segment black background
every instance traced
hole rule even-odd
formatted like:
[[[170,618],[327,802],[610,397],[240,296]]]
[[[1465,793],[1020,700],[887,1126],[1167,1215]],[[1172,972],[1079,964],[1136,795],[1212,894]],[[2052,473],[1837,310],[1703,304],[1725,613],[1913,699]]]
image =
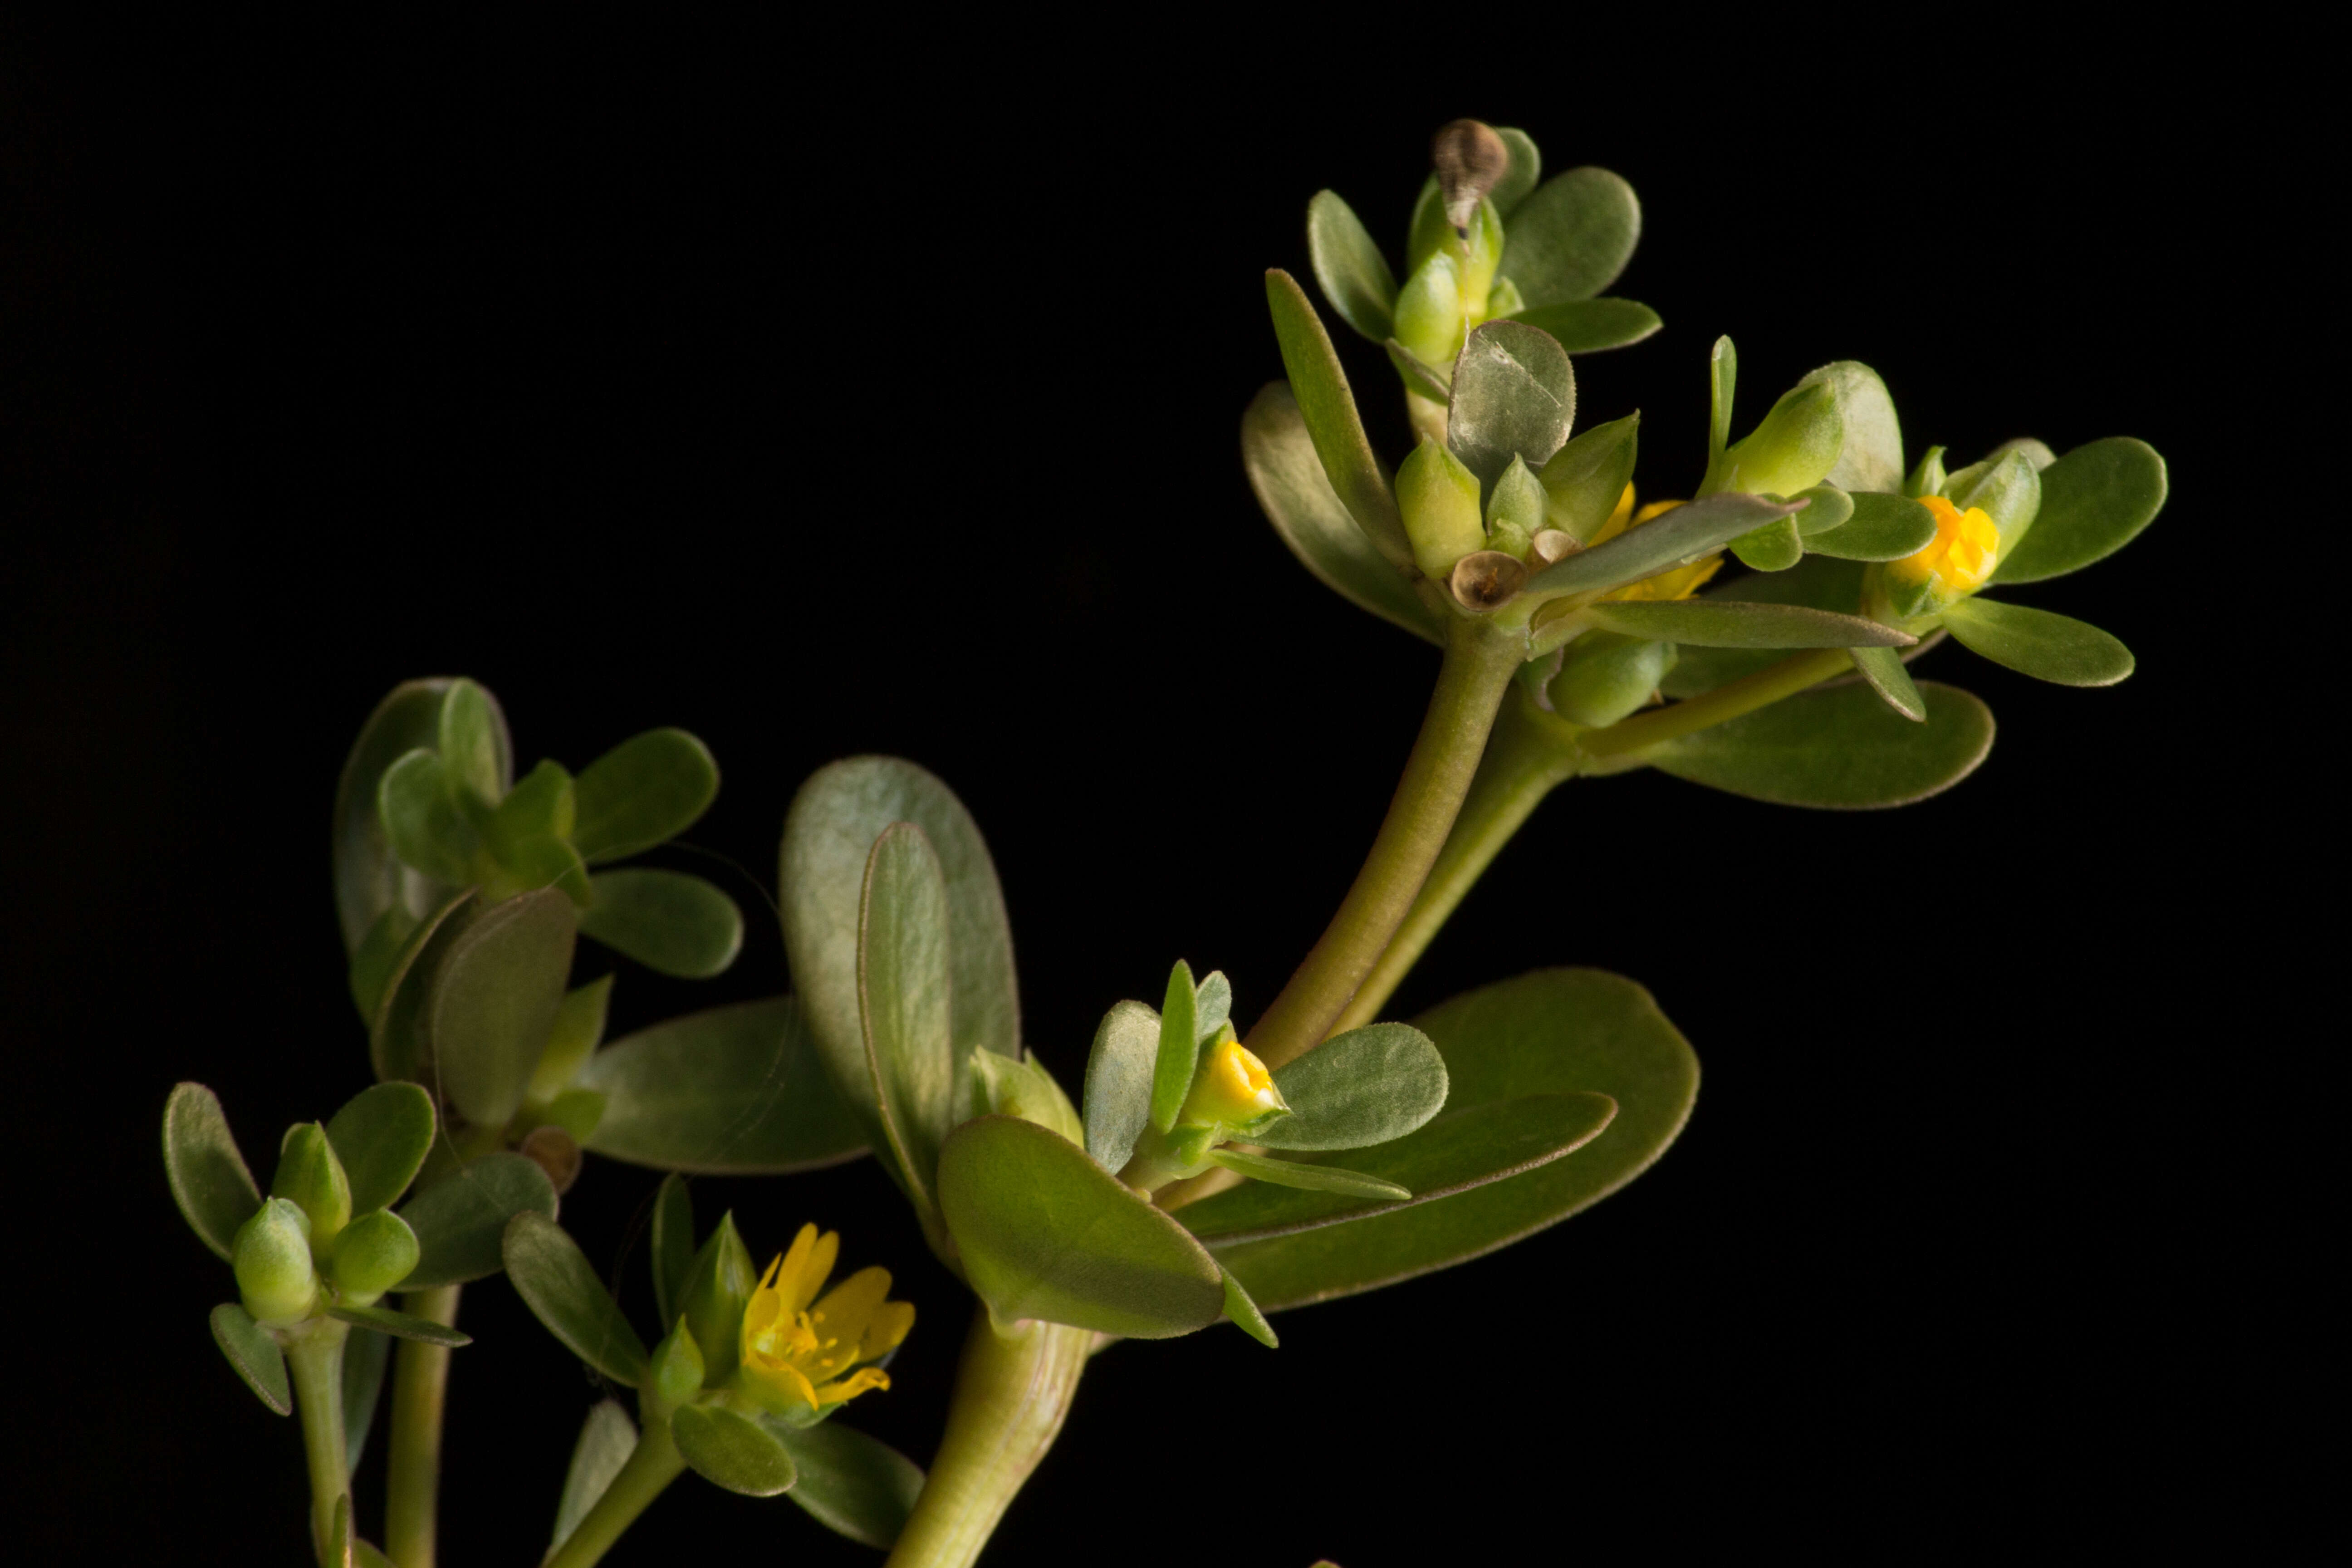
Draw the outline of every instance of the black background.
[[[2294,1227],[2245,1215],[2274,1158],[2242,1089],[2303,1071],[2237,961],[2281,919],[2253,885],[2297,809],[2243,772],[2270,683],[2211,653],[2215,549],[2247,520],[2245,333],[2304,310],[2293,129],[2223,112],[2240,69],[2224,53],[1843,34],[1842,41],[1574,26],[1489,50],[1399,37],[1376,69],[1236,37],[1069,58],[1027,37],[696,34],[548,15],[536,27],[4,34],[5,251],[5,1016],[24,1303],[10,1382],[14,1524],[37,1560],[299,1560],[304,1492],[295,1430],[261,1411],[208,1346],[203,1314],[232,1287],[174,1215],[153,1148],[171,1082],[211,1082],[250,1152],[366,1081],[326,886],[326,807],[344,748],[374,700],[404,676],[467,672],[499,694],[526,766],[677,722],[712,743],[726,787],[674,862],[725,878],[752,917],[742,961],[705,986],[623,973],[615,1029],[787,984],[766,895],[783,805],[813,767],[860,750],[907,754],[950,780],[988,832],[1012,905],[1030,1042],[1067,1085],[1108,1004],[1155,992],[1173,955],[1233,975],[1242,1017],[1266,1004],[1327,917],[1377,822],[1426,694],[1430,652],[1319,589],[1259,520],[1235,459],[1238,411],[1278,368],[1259,272],[1303,266],[1302,204],[1328,184],[1396,244],[1434,124],[1461,112],[1528,128],[1553,168],[1605,163],[1643,197],[1643,245],[1619,285],[1668,323],[1650,342],[1579,362],[1580,423],[1643,409],[1644,491],[1685,493],[1703,463],[1706,344],[1738,338],[1743,426],[1814,363],[1854,356],[1885,374],[1913,447],[2143,436],[2172,459],[2168,511],[2127,554],[2015,597],[2088,617],[2136,647],[2139,674],[2105,692],[2042,688],[1947,647],[1926,668],[1986,697],[2002,726],[1986,767],[1953,793],[1896,814],[1776,810],[1650,773],[1570,785],[1546,805],[1399,997],[1400,1011],[1543,963],[1598,963],[1650,985],[1706,1066],[1696,1120],[1655,1171],[1571,1225],[1453,1272],[1282,1318],[1276,1355],[1227,1329],[1105,1353],[989,1560],[1186,1563],[1210,1540],[1238,1562],[1360,1567],[1485,1557],[1525,1537],[1572,1552],[1790,1542],[1822,1556],[2084,1548],[2242,1518],[2262,1423],[2249,1405],[2295,1353],[2262,1269]],[[497,1282],[469,1290],[452,1400],[446,1561],[534,1561],[591,1384]],[[922,1315],[887,1394],[859,1402],[857,1423],[928,1458],[967,1307],[877,1171],[865,1163],[782,1183],[698,1182],[765,1255],[808,1217],[843,1231],[845,1263],[886,1262]],[[871,1563],[782,1502],[752,1503],[685,1479],[614,1556],[635,1563],[686,1544]],[[645,1306],[631,1237],[654,1175],[594,1163],[564,1218]],[[1405,427],[1376,351],[1342,348],[1389,453]]]

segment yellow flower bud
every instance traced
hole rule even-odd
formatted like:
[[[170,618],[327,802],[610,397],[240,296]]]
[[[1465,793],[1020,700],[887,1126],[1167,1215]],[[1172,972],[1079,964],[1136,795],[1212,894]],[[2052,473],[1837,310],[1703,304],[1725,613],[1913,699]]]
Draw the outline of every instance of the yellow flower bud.
[[[1916,553],[1890,563],[1887,571],[1897,582],[1915,588],[1927,587],[1940,604],[1976,591],[1989,579],[1999,560],[1999,531],[1985,510],[1972,507],[1964,511],[1944,496],[1929,495],[1919,499],[1936,518],[1937,537]]]
[[[1289,1110],[1264,1063],[1237,1041],[1227,1037],[1209,1047],[1178,1118],[1180,1124],[1224,1127],[1241,1131],[1262,1125],[1271,1117],[1288,1114]]]
[[[1443,445],[1425,438],[1400,468],[1394,485],[1401,513],[1420,569],[1433,579],[1444,582],[1461,558],[1487,547],[1477,478]]]

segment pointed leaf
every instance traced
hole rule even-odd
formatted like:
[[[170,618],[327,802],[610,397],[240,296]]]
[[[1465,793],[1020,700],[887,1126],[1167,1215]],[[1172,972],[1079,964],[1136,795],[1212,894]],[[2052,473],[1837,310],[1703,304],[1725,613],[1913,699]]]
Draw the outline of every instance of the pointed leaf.
[[[1413,1020],[1444,1055],[1451,1083],[1447,1111],[1406,1140],[1346,1156],[1349,1163],[1412,1187],[1420,1198],[1347,1221],[1253,1240],[1219,1239],[1215,1251],[1268,1311],[1365,1289],[1465,1260],[1551,1225],[1622,1186],[1650,1163],[1680,1131],[1696,1089],[1696,1064],[1686,1045],[1643,989],[1620,977],[1589,970],[1546,970],[1464,994]],[[1411,1171],[1396,1152],[1465,1140],[1505,1156],[1513,1143],[1535,1162],[1505,1179],[1446,1190],[1427,1173]],[[1214,1217],[1213,1207],[1251,1194],[1301,1205],[1346,1205],[1345,1200],[1248,1184],[1181,1211],[1197,1223]],[[1581,1114],[1588,1129],[1613,1100],[1617,1114],[1595,1138],[1563,1159],[1556,1151]],[[1483,1114],[1503,1118],[1482,1134],[1475,1119]]]
[[[1278,1348],[1278,1338],[1264,1313],[1258,1308],[1238,1279],[1228,1269],[1224,1269],[1225,1318],[1269,1349]]]
[[[1958,641],[1983,658],[2038,679],[2068,686],[2100,687],[2116,684],[2132,674],[2136,661],[2127,647],[2113,636],[2086,623],[2043,610],[1979,598],[1965,598],[1950,605],[1941,615],[1946,627]]]
[[[1654,767],[1689,781],[1772,803],[1834,809],[1873,808],[1910,804],[1947,789],[1975,770],[1989,752],[1995,732],[1991,714],[1978,699],[1955,688],[1930,682],[1917,686],[1927,717],[1915,723],[1889,710],[1866,684],[1812,690],[1658,748],[1645,756]]]
[[[1596,353],[1636,343],[1657,332],[1663,322],[1652,308],[1627,299],[1601,298],[1562,301],[1547,306],[1521,310],[1509,319],[1547,332],[1570,354]]]
[[[1516,321],[1487,321],[1469,332],[1451,376],[1452,403],[1445,440],[1452,452],[1480,479],[1483,488],[1491,488],[1517,457],[1539,470],[1564,445],[1573,418],[1575,394],[1573,372],[1567,353],[1549,334]]]
[[[339,1321],[394,1337],[443,1347],[465,1347],[472,1342],[470,1335],[450,1326],[384,1308],[336,1305],[327,1308],[327,1315]]]
[[[1605,592],[1695,561],[1759,526],[1803,510],[1800,505],[1725,491],[1677,508],[1589,549],[1572,554],[1531,576],[1524,591],[1551,595]]]
[[[797,1429],[776,1425],[768,1428],[791,1456],[798,1479],[787,1495],[813,1517],[840,1535],[880,1550],[891,1548],[903,1530],[924,1484],[924,1470],[894,1448],[835,1419]]]
[[[1727,336],[1719,337],[1712,348],[1710,361],[1710,388],[1709,468],[1711,471],[1727,449],[1736,387],[1737,356],[1733,341]]]
[[[2078,447],[2040,471],[2041,505],[2030,531],[1999,561],[1992,581],[2000,584],[2031,583],[2066,574],[2099,561],[2129,542],[2158,512],[2169,493],[2166,461],[2147,443],[2127,437],[2109,437]]]
[[[261,1196],[231,1132],[216,1095],[205,1085],[183,1081],[168,1099],[162,1134],[168,1182],[183,1215],[202,1241],[224,1260],[232,1258],[236,1232],[261,1206]]]
[[[901,822],[887,829],[875,843],[866,871],[858,949],[860,1010],[868,1070],[885,1138],[901,1184],[920,1210],[931,1209],[939,1147],[953,1120],[954,1068],[950,1038],[948,894],[940,862],[919,827]]]
[[[1829,558],[1814,551],[1796,567],[1783,573],[1744,574],[1718,584],[1701,595],[1706,600],[1796,605],[1851,616],[1861,611],[1864,565]],[[1678,645],[1678,659],[1658,683],[1666,697],[1679,699],[1696,695],[1769,668],[1786,656],[1781,650],[1708,648]],[[1922,644],[1905,650],[1905,658],[1915,657]]]
[[[687,1464],[699,1475],[726,1489],[752,1497],[771,1497],[792,1489],[796,1478],[795,1466],[777,1436],[762,1425],[725,1405],[683,1405],[672,1415],[672,1436]]]
[[[503,1248],[508,1279],[549,1331],[590,1366],[625,1385],[638,1386],[647,1365],[646,1348],[580,1247],[553,1220],[535,1212],[517,1214],[505,1233]]]
[[[740,909],[727,894],[701,877],[663,869],[632,868],[599,873],[589,879],[593,902],[577,913],[580,931],[663,974],[701,980],[722,973],[732,963],[740,947],[744,925]]]
[[[639,1436],[635,1423],[619,1401],[606,1397],[591,1409],[584,1423],[567,1470],[550,1546],[561,1546],[607,1489],[634,1450]]]
[[[1231,1149],[1215,1149],[1208,1154],[1211,1163],[1255,1180],[1286,1188],[1341,1194],[1349,1197],[1388,1202],[1409,1200],[1413,1195],[1410,1190],[1387,1179],[1334,1166],[1282,1160]]]
[[[1385,341],[1384,347],[1392,365],[1396,368],[1408,391],[1441,405],[1449,405],[1452,397],[1451,380],[1452,365],[1432,365],[1392,336]]]
[[[573,904],[564,893],[551,889],[526,894],[478,911],[454,936],[429,981],[425,1016],[431,1070],[446,1100],[470,1122],[501,1128],[520,1108],[526,1084],[548,1040],[566,990],[575,932]]]
[[[1905,476],[1899,421],[1890,395],[1874,371],[1859,362],[1841,360],[1811,371],[1797,384],[1800,388],[1825,383],[1832,388],[1843,427],[1843,440],[1838,459],[1826,477],[1826,482],[1847,491],[1899,493]]]
[[[1631,479],[1637,453],[1639,413],[1588,429],[1571,439],[1542,468],[1540,478],[1548,497],[1547,519],[1550,526],[1568,532],[1580,543],[1590,541],[1612,513]]]
[[[1307,210],[1307,235],[1312,268],[1331,308],[1360,334],[1377,342],[1389,338],[1392,323],[1391,310],[1398,290],[1394,275],[1365,226],[1344,200],[1328,189],[1311,199]]]
[[[215,1340],[235,1371],[270,1410],[280,1415],[291,1415],[293,1406],[285,1356],[277,1340],[258,1326],[239,1303],[223,1303],[214,1309],[209,1318]]]
[[[700,739],[679,728],[659,728],[641,733],[600,756],[574,780],[575,823],[570,838],[581,856],[591,863],[613,860],[652,847],[681,834],[707,811],[718,791],[720,777],[714,758]]]
[[[1265,1147],[1294,1151],[1344,1150],[1387,1142],[1415,1131],[1443,1110],[1448,1090],[1444,1059],[1429,1038],[1409,1025],[1383,1022],[1348,1031],[1328,1040],[1273,1073],[1275,1085],[1293,1111],[1291,1116],[1250,1141]]]
[[[1223,1314],[1223,1292],[1219,1267],[1173,1219],[1120,1183],[1067,1141],[1026,1121],[991,1116],[966,1122],[949,1137],[940,1163],[940,1200],[971,1285],[1002,1323],[1034,1318],[1135,1338],[1169,1338],[1205,1327]]]
[[[760,1174],[810,1169],[852,1158],[865,1149],[865,1128],[833,1086],[793,998],[776,997],[684,1015],[625,1037],[593,1056],[578,1079],[582,1087],[604,1096],[604,1111],[583,1143],[593,1152],[641,1165],[700,1173]]]
[[[1595,603],[1581,612],[1594,626],[1627,636],[1706,647],[1764,648],[1885,647],[1907,646],[1917,639],[1908,633],[1860,617],[1795,605],[1709,599],[1641,603]]]
[[[344,1426],[347,1474],[356,1474],[365,1452],[375,1412],[379,1404],[390,1357],[391,1337],[372,1329],[354,1329],[346,1338],[341,1368],[341,1405]]]
[[[1869,491],[1850,492],[1853,511],[1850,519],[1830,533],[1806,538],[1807,552],[1841,560],[1871,562],[1896,560],[1915,553],[1935,539],[1936,526],[1933,515],[1922,503],[1895,494]]]
[[[1856,669],[1870,688],[1895,712],[1914,721],[1924,721],[1927,716],[1926,701],[1908,675],[1900,656],[1892,649],[1881,647],[1856,647],[1850,649]]]
[[[675,1325],[682,1310],[696,1250],[691,1197],[686,1181],[675,1172],[665,1178],[657,1192],[650,1223],[648,1250],[652,1271],[657,1320],[665,1331]]]
[[[445,890],[399,860],[392,852],[379,809],[379,792],[383,773],[406,752],[437,744],[439,715],[451,679],[438,678],[404,682],[384,698],[362,727],[340,775],[334,804],[333,862],[337,908],[347,949],[353,951],[384,910],[398,906],[419,919],[445,897]],[[494,700],[489,707],[496,722],[496,743],[509,773],[511,750]]]
[[[551,1219],[558,1208],[554,1187],[540,1165],[522,1154],[500,1152],[484,1157],[428,1185],[398,1212],[415,1233],[420,1245],[420,1262],[398,1289],[412,1291],[468,1282],[498,1272],[502,1266],[501,1243],[506,1227],[515,1215],[529,1211]]]
[[[1150,1118],[1153,1073],[1159,1052],[1160,1027],[1157,1014],[1141,1003],[1124,1001],[1115,1004],[1100,1023],[1088,1060],[1083,1094],[1087,1151],[1108,1170],[1117,1172],[1129,1162],[1135,1144]]]
[[[1402,571],[1412,568],[1412,553],[1391,491],[1366,436],[1349,383],[1328,335],[1303,291],[1287,273],[1276,268],[1266,274],[1267,298],[1286,374],[1301,418],[1333,490],[1379,552]]]
[[[394,1204],[415,1179],[431,1148],[436,1128],[431,1095],[415,1083],[379,1083],[347,1102],[326,1126],[326,1135],[347,1175],[352,1214],[360,1215]]]
[[[1189,964],[1180,958],[1170,974],[1159,1024],[1159,1037],[1155,1052],[1150,1106],[1151,1125],[1164,1133],[1171,1127],[1190,1090],[1197,1066],[1200,1041],[1197,1022],[1197,992]]]
[[[1442,644],[1444,633],[1437,614],[1416,594],[1404,573],[1381,553],[1339,500],[1316,453],[1287,384],[1276,381],[1263,387],[1243,417],[1243,453],[1245,469],[1261,508],[1292,553],[1324,584],[1365,610],[1430,641]]]
[[[1622,178],[1602,168],[1576,167],[1541,184],[1517,205],[1511,216],[1499,272],[1516,285],[1528,309],[1589,299],[1601,292],[1622,270],[1637,245],[1641,225],[1640,206],[1632,188]]]

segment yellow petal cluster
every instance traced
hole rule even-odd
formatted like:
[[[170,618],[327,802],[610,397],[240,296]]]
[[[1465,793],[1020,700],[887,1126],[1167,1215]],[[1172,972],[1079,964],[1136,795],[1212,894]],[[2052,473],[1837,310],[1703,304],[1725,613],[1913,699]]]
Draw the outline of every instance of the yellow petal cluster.
[[[1998,529],[1983,508],[1969,508],[1964,512],[1946,497],[1931,495],[1920,499],[1936,518],[1937,537],[1918,552],[1891,563],[1889,570],[1899,578],[1917,584],[1934,577],[1943,589],[1954,595],[1971,593],[1989,578],[1998,562],[2000,539]]]
[[[1234,1039],[1224,1037],[1210,1047],[1178,1119],[1190,1125],[1223,1124],[1229,1127],[1246,1126],[1269,1112],[1289,1110],[1262,1060]]]
[[[837,1258],[839,1235],[804,1224],[788,1252],[772,1261],[747,1306],[741,1328],[740,1373],[749,1392],[772,1408],[823,1407],[889,1384],[886,1373],[866,1363],[885,1356],[904,1340],[915,1321],[912,1304],[887,1300],[891,1276],[878,1266],[861,1269],[819,1298]]]
[[[1602,602],[1664,602],[1688,599],[1719,570],[1723,557],[1719,552],[1700,561],[1664,572],[1602,595]],[[1653,502],[1635,510],[1635,488],[1629,482],[1612,515],[1590,542],[1594,546],[1685,504],[1677,499]]]

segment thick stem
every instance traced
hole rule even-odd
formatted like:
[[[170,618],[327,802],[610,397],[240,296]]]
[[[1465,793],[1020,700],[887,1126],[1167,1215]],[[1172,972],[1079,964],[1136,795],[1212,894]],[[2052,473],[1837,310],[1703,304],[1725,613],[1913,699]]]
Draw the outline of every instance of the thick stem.
[[[667,1419],[649,1419],[626,1461],[602,1495],[562,1543],[545,1559],[540,1568],[588,1568],[598,1562],[636,1519],[685,1468]]]
[[[1843,648],[1825,648],[1799,653],[1763,670],[1685,700],[1639,714],[1607,728],[1582,731],[1574,745],[1593,759],[1625,755],[1738,718],[1853,668],[1853,660]]]
[[[1480,876],[1549,792],[1575,773],[1577,757],[1539,729],[1523,693],[1506,700],[1491,741],[1447,839],[1404,921],[1333,1028],[1335,1033],[1370,1023]]]
[[[1053,1443],[1067,1413],[1096,1335],[1090,1331],[1034,1321],[1020,1322],[1010,1334],[999,1332],[982,1304],[966,1340],[944,1436],[917,1505],[885,1568],[967,1568],[975,1562],[1013,1498]]]
[[[450,1349],[404,1339],[397,1348],[394,1376],[387,1483],[385,1552],[397,1568],[434,1568],[443,1426]],[[401,1306],[407,1314],[446,1326],[455,1326],[461,1287],[452,1286],[405,1294]]]
[[[1362,868],[1320,939],[1250,1034],[1247,1045],[1268,1067],[1280,1067],[1318,1044],[1352,997],[1403,919],[1447,837],[1486,745],[1499,703],[1524,654],[1524,637],[1517,629],[1465,618],[1453,621],[1437,685],[1395,794]]]
[[[349,1329],[341,1321],[321,1317],[290,1331],[286,1347],[303,1436],[312,1497],[312,1529],[314,1557],[329,1568],[341,1568],[339,1560],[330,1564],[329,1544],[333,1535],[337,1507],[349,1491],[349,1478],[341,1396],[341,1360]]]

